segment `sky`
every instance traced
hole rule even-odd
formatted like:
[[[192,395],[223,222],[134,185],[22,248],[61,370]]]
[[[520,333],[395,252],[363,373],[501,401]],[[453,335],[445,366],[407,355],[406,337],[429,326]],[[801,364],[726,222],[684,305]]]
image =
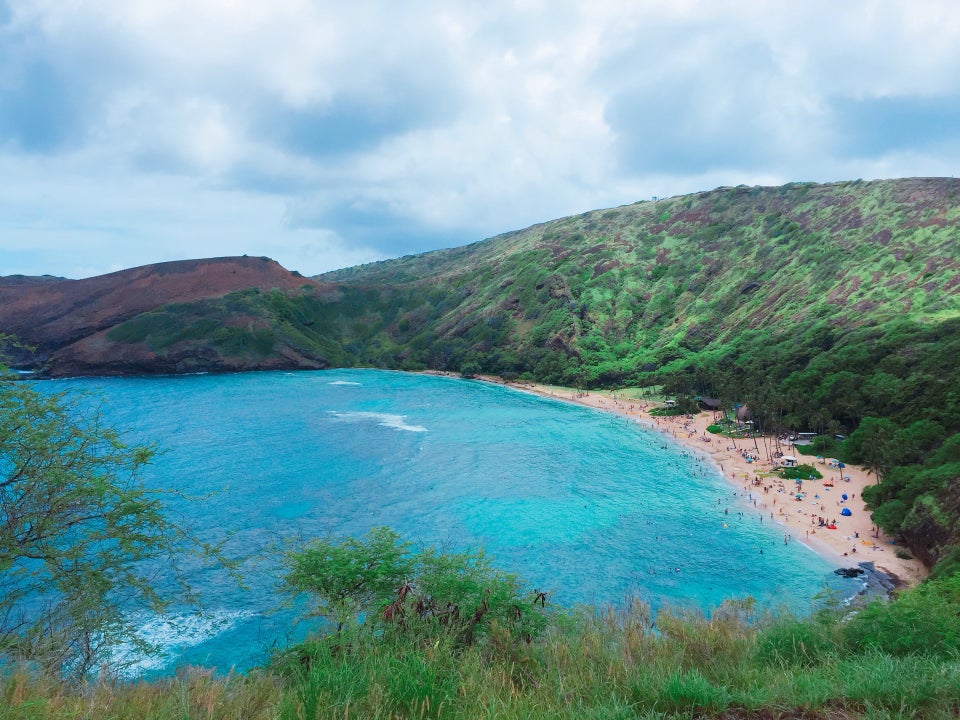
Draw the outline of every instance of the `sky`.
[[[475,241],[547,220],[637,201],[730,186],[956,174],[960,153],[960,9],[954,0],[349,0],[0,0],[0,273],[82,278],[160,261],[245,254],[270,257],[305,275]]]

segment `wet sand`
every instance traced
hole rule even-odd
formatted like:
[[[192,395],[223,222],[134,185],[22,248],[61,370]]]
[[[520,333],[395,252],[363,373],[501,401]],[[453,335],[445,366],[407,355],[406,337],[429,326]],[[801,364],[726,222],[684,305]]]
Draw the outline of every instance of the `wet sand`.
[[[711,460],[737,491],[746,508],[751,506],[782,525],[786,540],[803,542],[838,567],[854,567],[863,562],[872,562],[877,570],[890,576],[895,584],[912,585],[923,579],[928,571],[918,560],[897,558],[892,540],[875,527],[861,498],[863,488],[876,482],[864,468],[846,465],[842,470],[828,466],[827,459],[819,461],[812,456],[801,455],[789,444],[775,445],[773,439],[733,439],[707,433],[706,428],[715,421],[713,412],[701,412],[691,417],[653,417],[648,411],[657,405],[634,399],[622,399],[607,391],[580,392],[564,388],[525,383],[505,383],[508,387],[625,416],[671,437],[678,443]],[[796,482],[772,476],[773,454],[778,451],[796,457],[799,463],[815,465],[824,479],[802,481],[798,500]],[[840,515],[844,507],[850,508],[851,516]],[[820,518],[837,529],[820,526]],[[502,382],[494,378],[481,378],[493,382]]]

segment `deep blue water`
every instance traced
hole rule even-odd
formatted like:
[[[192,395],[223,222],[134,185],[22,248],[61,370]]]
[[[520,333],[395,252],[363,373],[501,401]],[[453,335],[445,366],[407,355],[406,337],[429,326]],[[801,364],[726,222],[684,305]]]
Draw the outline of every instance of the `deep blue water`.
[[[784,544],[784,530],[766,521],[713,468],[656,433],[620,417],[475,381],[369,370],[333,371],[55,381],[41,387],[92,391],[109,424],[124,430],[127,442],[153,442],[161,452],[143,477],[150,486],[178,489],[201,500],[175,502],[171,511],[180,514],[205,538],[215,539],[230,531],[232,551],[252,554],[290,539],[364,534],[372,526],[387,525],[414,542],[458,548],[483,547],[496,563],[549,593],[554,604],[618,604],[635,595],[657,608],[664,602],[708,610],[726,598],[752,596],[765,605],[804,612],[826,584],[846,590],[827,562],[799,543]],[[268,555],[247,564],[247,588],[239,588],[220,573],[199,571],[192,576],[208,608],[203,618],[174,613],[164,619],[130,610],[145,636],[165,646],[166,654],[141,666],[147,672],[169,672],[182,663],[244,668],[263,659],[265,651],[290,640],[295,610],[278,608],[277,565]]]

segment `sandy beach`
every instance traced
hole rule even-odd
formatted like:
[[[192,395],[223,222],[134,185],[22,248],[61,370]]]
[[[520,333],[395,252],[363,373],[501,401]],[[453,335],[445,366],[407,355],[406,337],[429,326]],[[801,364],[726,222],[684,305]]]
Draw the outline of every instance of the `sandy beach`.
[[[579,392],[574,390],[527,383],[504,383],[512,388],[625,416],[669,436],[685,447],[711,460],[740,495],[744,504],[769,515],[783,527],[784,533],[789,540],[805,543],[837,567],[856,567],[859,562],[872,561],[878,570],[892,577],[896,584],[911,585],[923,579],[928,571],[918,560],[897,558],[892,540],[875,527],[861,498],[863,488],[876,481],[864,468],[847,465],[842,471],[810,456],[797,455],[799,462],[813,465],[823,474],[823,480],[803,481],[800,500],[796,498],[797,487],[794,481],[781,479],[771,474],[773,465],[762,442],[755,444],[753,440],[733,439],[708,433],[706,429],[714,420],[713,412],[701,412],[693,416],[653,417],[648,411],[657,405],[634,399],[619,399],[608,391]],[[793,454],[793,448],[787,446],[780,449],[786,454]],[[850,508],[851,516],[842,516],[841,509]],[[483,378],[497,383],[495,378]]]

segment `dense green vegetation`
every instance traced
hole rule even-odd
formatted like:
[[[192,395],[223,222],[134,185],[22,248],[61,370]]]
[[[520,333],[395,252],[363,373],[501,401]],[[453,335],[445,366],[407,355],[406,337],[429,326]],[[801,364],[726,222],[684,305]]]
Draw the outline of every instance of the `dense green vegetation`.
[[[22,668],[0,677],[0,717],[33,718],[350,718],[805,718],[953,718],[960,708],[960,576],[928,583],[902,593],[894,603],[876,601],[854,612],[824,599],[808,619],[758,612],[750,599],[728,601],[707,616],[663,609],[654,619],[646,605],[633,601],[620,610],[559,611],[515,578],[493,569],[477,554],[448,554],[414,548],[386,529],[376,529],[365,538],[315,542],[288,555],[288,587],[309,592],[327,622],[307,641],[277,654],[266,667],[241,676],[216,677],[199,669],[186,669],[176,677],[147,683],[118,683],[103,677],[86,686],[67,686]]]
[[[779,475],[785,479],[792,480],[821,479],[823,474],[813,466],[805,464],[784,468],[779,471]]]
[[[434,549],[416,550],[387,528],[375,528],[362,540],[348,538],[344,541],[316,540],[288,555],[286,582],[292,589],[312,594],[316,607],[311,615],[323,617],[339,633],[357,625],[372,626],[383,620],[378,633],[387,630],[419,642],[441,640],[463,646],[471,646],[478,637],[490,635],[492,628],[509,629],[502,639],[529,641],[543,629],[542,609],[546,601],[546,594],[536,594],[542,604],[525,607],[517,579],[495,568],[482,553],[449,553]],[[294,652],[310,652],[310,643]]]
[[[161,308],[116,327],[108,337],[119,342],[143,342],[159,353],[194,343],[216,353],[258,360],[281,355],[299,358],[304,366],[366,366],[485,373],[577,387],[663,386],[686,406],[699,394],[749,406],[759,428],[773,432],[801,430],[848,435],[844,459],[873,468],[883,485],[866,494],[883,528],[903,540],[929,566],[960,567],[960,468],[955,457],[960,434],[960,181],[944,178],[732,188],[636,204],[553,221],[467,246],[337,271],[321,278],[327,285],[294,293],[248,291],[190,305]]]
[[[281,348],[288,354],[306,361],[315,360],[320,366],[349,364],[351,357],[335,338],[338,334],[336,325],[324,315],[331,298],[310,288],[301,292],[286,293],[276,289],[266,292],[254,288],[207,300],[162,306],[152,311],[138,315],[110,330],[107,336],[111,341],[122,344],[144,343],[150,350],[158,354],[196,350],[204,357],[231,357],[254,363],[270,358]]]

